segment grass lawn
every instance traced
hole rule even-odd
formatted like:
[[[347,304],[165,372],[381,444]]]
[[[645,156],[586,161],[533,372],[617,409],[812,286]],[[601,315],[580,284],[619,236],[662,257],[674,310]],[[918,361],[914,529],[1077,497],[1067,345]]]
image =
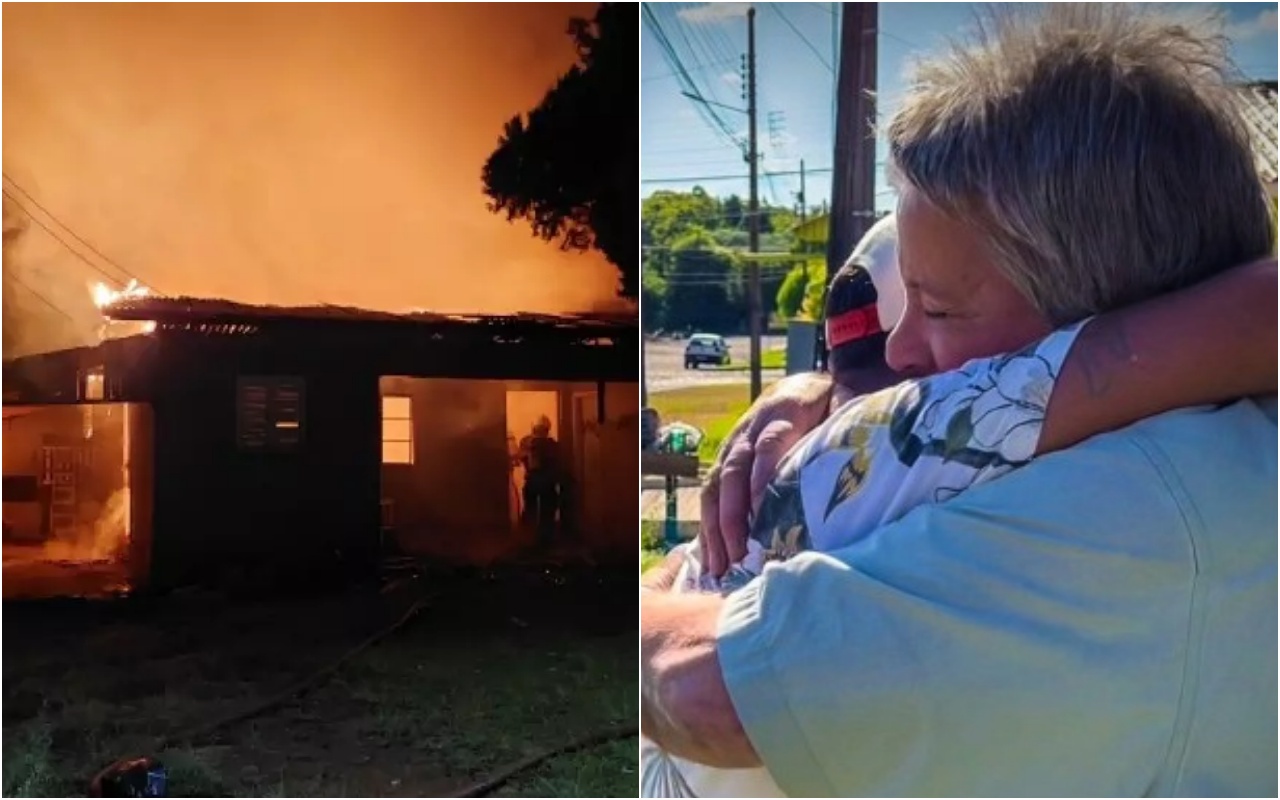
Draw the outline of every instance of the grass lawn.
[[[641,549],[641,571],[642,573],[661,562],[663,554],[660,550],[645,549]]]
[[[748,384],[736,384],[700,386],[650,394],[649,405],[657,410],[663,423],[681,421],[703,430],[705,434],[698,453],[700,460],[707,464],[713,461],[722,441],[731,431],[737,420],[750,407],[750,388]]]
[[[664,555],[662,540],[662,522],[654,520],[641,520],[641,547],[640,551],[641,559],[640,571],[643,573],[661,561]]]
[[[786,352],[784,348],[776,348],[762,351],[761,356],[762,369],[769,370],[782,370],[786,368]],[[738,372],[748,372],[750,368],[750,361],[749,357],[724,365],[717,366],[710,368],[717,371]]]
[[[637,680],[633,572],[623,594],[560,595],[545,603],[526,587],[484,585],[473,591],[450,592],[400,632],[368,649],[301,698],[253,719],[228,726],[209,736],[156,754],[167,767],[170,796],[449,796],[516,760],[589,734],[635,722]],[[324,665],[401,612],[385,607],[398,601],[369,592],[365,595],[237,605],[174,602],[151,609],[5,607],[3,705],[3,795],[83,797],[92,774],[117,757],[146,754],[155,737],[212,721],[261,701]],[[498,789],[494,796],[635,797],[637,739],[632,737],[552,759]],[[602,612],[619,618],[609,626],[585,618]]]

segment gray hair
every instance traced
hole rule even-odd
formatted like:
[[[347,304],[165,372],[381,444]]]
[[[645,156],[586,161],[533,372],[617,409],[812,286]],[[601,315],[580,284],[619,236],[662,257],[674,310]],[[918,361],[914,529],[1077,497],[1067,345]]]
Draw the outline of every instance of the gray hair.
[[[969,45],[955,44],[947,55],[920,64],[903,106],[887,125],[893,181],[910,185],[943,211],[974,226],[986,238],[1000,269],[1046,318],[1058,325],[1194,282],[1270,251],[1272,223],[1265,193],[1240,116],[1226,40],[1205,20],[1177,19],[1114,4],[1048,4],[1038,17],[1016,11],[992,18]]]

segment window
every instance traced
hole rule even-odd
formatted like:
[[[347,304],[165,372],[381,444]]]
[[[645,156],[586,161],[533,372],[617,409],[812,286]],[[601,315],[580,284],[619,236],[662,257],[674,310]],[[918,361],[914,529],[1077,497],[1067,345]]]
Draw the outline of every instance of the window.
[[[409,396],[382,396],[382,462],[389,464],[414,464],[412,401]]]
[[[241,449],[263,451],[289,451],[297,449],[302,442],[304,422],[305,384],[300,377],[240,377],[237,381],[237,439]]]
[[[84,371],[83,380],[82,399],[86,401],[101,401],[105,399],[105,379],[103,366]]]

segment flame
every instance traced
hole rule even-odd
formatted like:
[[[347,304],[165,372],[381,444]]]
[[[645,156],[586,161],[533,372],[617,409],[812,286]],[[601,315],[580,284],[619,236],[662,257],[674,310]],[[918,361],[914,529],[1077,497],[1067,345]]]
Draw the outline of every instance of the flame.
[[[112,305],[125,300],[145,298],[151,295],[151,289],[141,284],[135,279],[131,279],[122,290],[114,290],[105,283],[98,282],[91,285],[90,290],[95,307],[101,310],[109,309]],[[151,321],[126,323],[112,320],[109,315],[104,315],[105,322],[99,333],[100,339],[113,338],[139,332],[149,334],[155,331],[157,322]]]
[[[149,288],[138,283],[137,279],[131,279],[123,289],[118,291],[112,289],[106,284],[99,282],[94,284],[91,290],[95,306],[100,309],[106,308],[113,304],[124,300],[141,298],[149,296],[152,292]]]

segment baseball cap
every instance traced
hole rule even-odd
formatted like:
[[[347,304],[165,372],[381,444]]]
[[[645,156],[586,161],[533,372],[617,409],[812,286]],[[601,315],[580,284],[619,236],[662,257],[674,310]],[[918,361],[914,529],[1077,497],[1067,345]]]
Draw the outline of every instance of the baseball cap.
[[[882,330],[891,330],[901,318],[905,305],[905,293],[899,269],[897,253],[898,240],[895,215],[891,214],[874,223],[855,247],[845,265],[857,263],[866,269],[875,288],[877,296],[876,307]]]
[[[825,310],[827,347],[835,347],[890,330],[902,315],[904,293],[898,271],[896,226],[891,216],[877,222],[856,246],[850,257],[832,279],[829,285]]]

